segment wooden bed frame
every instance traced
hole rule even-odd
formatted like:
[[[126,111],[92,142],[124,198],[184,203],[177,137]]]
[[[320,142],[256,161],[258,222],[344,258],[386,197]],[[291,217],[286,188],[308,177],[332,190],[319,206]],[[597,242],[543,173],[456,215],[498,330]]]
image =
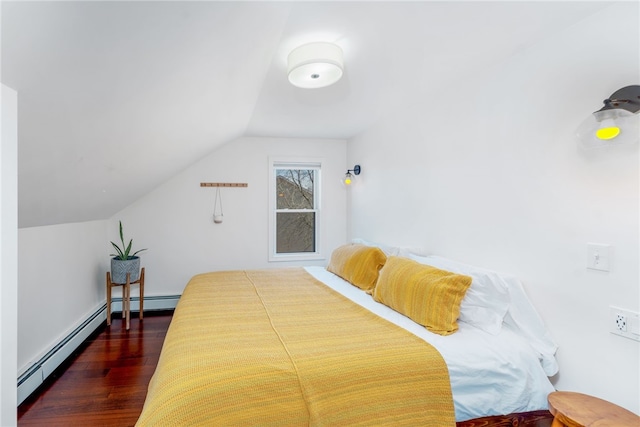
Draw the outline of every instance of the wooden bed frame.
[[[456,427],[549,427],[552,425],[553,415],[548,411],[543,410],[539,411],[536,411],[520,413],[516,413],[499,416],[484,417],[456,423]]]

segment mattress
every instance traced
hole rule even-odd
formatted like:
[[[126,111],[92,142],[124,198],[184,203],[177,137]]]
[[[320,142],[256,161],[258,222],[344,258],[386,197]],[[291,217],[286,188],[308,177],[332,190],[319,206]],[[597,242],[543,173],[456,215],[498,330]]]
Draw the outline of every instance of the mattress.
[[[505,321],[498,333],[493,334],[463,322],[459,322],[459,330],[452,335],[444,336],[432,333],[403,315],[376,301],[368,294],[321,267],[305,267],[308,272],[327,286],[359,305],[419,337],[434,346],[443,357],[448,367],[457,422],[481,417],[548,409],[547,397],[554,389],[547,375],[556,372],[552,353],[556,348],[541,352],[540,348],[544,346],[536,341],[546,342],[543,338],[536,340],[531,330],[539,326],[534,316],[521,314],[532,310],[518,282],[511,284],[512,294],[520,296],[522,308],[517,312],[512,310],[514,318],[523,319],[519,322]]]

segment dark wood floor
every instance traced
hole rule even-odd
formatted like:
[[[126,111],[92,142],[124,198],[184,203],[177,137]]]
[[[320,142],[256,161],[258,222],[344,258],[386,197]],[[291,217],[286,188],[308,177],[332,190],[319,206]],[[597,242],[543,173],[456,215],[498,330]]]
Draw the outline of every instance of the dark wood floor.
[[[172,317],[172,312],[145,313],[143,322],[132,315],[130,331],[126,331],[122,319],[114,318],[111,327],[103,326],[94,334],[30,397],[18,409],[18,426],[63,426],[122,427],[134,425],[142,409],[149,381],[155,369],[166,333]],[[478,427],[482,426],[505,427],[515,426],[546,427],[551,426],[551,416],[548,411],[539,411],[534,413],[514,414],[502,417],[493,417],[457,423],[457,427]]]
[[[145,313],[145,320],[140,321],[134,313],[131,319],[130,331],[126,331],[122,319],[114,318],[110,327],[103,326],[56,371],[41,387],[18,408],[18,426],[108,426],[121,427],[134,425],[142,409],[149,381],[155,369],[167,329],[172,317],[172,312],[153,313]]]

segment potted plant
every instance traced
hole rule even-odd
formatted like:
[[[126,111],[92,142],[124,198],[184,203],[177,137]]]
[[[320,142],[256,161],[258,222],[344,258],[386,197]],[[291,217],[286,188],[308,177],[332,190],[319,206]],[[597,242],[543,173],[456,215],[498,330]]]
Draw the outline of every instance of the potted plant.
[[[138,281],[140,270],[140,259],[137,254],[147,249],[141,249],[131,254],[132,244],[132,238],[127,245],[125,245],[122,222],[119,220],[119,233],[122,245],[120,248],[116,243],[111,242],[117,253],[109,255],[114,257],[111,260],[111,281],[114,283],[126,283],[126,277],[127,273],[130,273],[130,282]]]

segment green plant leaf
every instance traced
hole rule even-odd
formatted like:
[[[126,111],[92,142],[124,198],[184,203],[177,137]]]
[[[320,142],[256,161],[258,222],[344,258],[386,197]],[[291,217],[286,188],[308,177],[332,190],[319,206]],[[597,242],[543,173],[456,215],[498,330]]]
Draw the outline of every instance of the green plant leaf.
[[[136,256],[140,252],[147,249],[141,249],[137,251],[132,254],[130,254],[132,247],[133,240],[131,239],[128,244],[129,245],[125,244],[123,233],[123,228],[122,223],[123,222],[119,221],[119,236],[121,240],[122,247],[119,246],[112,241],[110,242],[118,254],[111,254],[109,255],[114,256],[118,259],[123,260],[127,260],[132,257]]]
[[[117,253],[117,255],[113,254],[110,255],[118,256],[117,257],[122,260],[124,255],[121,249],[113,242],[111,242],[111,243],[115,249]]]
[[[131,255],[132,257],[137,255],[139,253],[143,251],[147,250],[146,247],[145,249],[141,249],[135,252]]]
[[[125,259],[127,259],[129,258],[129,254],[131,250],[132,246],[132,238],[129,243],[124,252]]]
[[[122,244],[123,249],[125,247],[123,235],[123,228],[122,223],[123,222],[119,221],[119,234]]]

